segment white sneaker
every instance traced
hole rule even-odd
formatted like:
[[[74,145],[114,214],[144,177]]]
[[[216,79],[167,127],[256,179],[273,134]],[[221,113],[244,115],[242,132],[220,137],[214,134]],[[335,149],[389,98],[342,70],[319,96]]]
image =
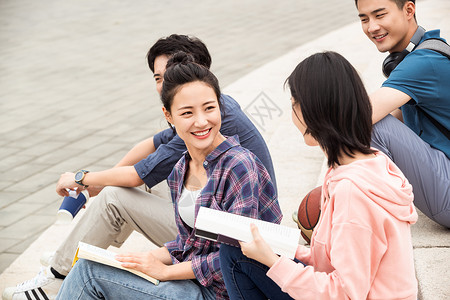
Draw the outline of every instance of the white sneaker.
[[[55,299],[58,292],[62,284],[63,280],[55,278],[49,267],[42,267],[39,273],[32,279],[19,284],[15,287],[11,287],[7,288],[3,291],[2,298],[4,300],[28,300],[32,299],[39,300],[50,300]]]
[[[53,250],[52,252],[46,251],[48,252],[43,252],[42,256],[40,257],[40,261],[41,265],[45,267],[50,266],[51,261],[53,258],[55,254],[55,253]]]

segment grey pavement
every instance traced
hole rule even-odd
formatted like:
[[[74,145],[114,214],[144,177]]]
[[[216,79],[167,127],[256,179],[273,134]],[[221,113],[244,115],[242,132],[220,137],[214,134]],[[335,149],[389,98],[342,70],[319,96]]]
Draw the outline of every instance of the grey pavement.
[[[198,5],[184,3],[175,11],[170,11],[171,1],[148,7],[139,1],[133,9],[124,4],[83,1],[83,8],[52,2],[35,4],[28,1],[0,2],[1,41],[0,57],[13,55],[15,59],[2,60],[0,80],[1,109],[0,144],[8,161],[0,160],[2,176],[0,183],[0,222],[7,223],[0,229],[1,249],[6,261],[19,256],[16,247],[26,251],[0,277],[0,288],[31,278],[38,271],[40,252],[53,250],[67,231],[77,224],[48,226],[38,222],[51,221],[60,202],[54,191],[54,184],[60,173],[85,167],[94,170],[110,167],[135,143],[163,127],[158,101],[151,82],[151,75],[144,64],[144,53],[157,37],[175,32],[187,32],[201,37],[212,51],[213,68],[226,92],[238,100],[245,111],[259,127],[267,142],[273,158],[285,224],[294,226],[289,217],[304,194],[321,183],[324,170],[323,153],[317,148],[306,147],[290,120],[289,93],[282,88],[285,79],[300,60],[317,51],[330,50],[338,51],[350,60],[360,73],[369,91],[376,89],[383,80],[379,67],[385,55],[379,53],[361,32],[353,1],[281,1],[275,4],[268,1],[253,1],[222,3],[194,2]],[[421,215],[417,224],[412,227],[415,261],[421,299],[450,299],[448,263],[450,259],[450,232]],[[50,38],[37,38],[34,56],[47,70],[36,76],[15,72],[12,66],[17,63],[31,72],[39,72],[21,60],[29,59],[18,44],[8,51],[3,51],[6,32],[3,27],[4,20],[12,19],[16,22],[32,22],[21,9],[36,13],[36,18],[48,18]],[[450,3],[446,0],[418,0],[418,22],[427,29],[442,28],[443,36],[450,37]],[[123,247],[141,248],[150,246],[138,235],[134,235]],[[54,46],[67,50],[64,54],[54,51],[52,56],[43,57],[43,48]],[[27,248],[32,236],[38,236],[44,229],[44,233]],[[36,105],[32,98],[48,104],[45,108]],[[4,107],[16,112],[12,117],[5,113]],[[32,33],[21,32],[22,36],[34,37]],[[33,172],[19,180],[30,168]],[[3,79],[15,77],[6,83]],[[35,27],[44,26],[37,21]],[[59,18],[58,27],[53,22]],[[82,30],[82,35],[72,28]]]

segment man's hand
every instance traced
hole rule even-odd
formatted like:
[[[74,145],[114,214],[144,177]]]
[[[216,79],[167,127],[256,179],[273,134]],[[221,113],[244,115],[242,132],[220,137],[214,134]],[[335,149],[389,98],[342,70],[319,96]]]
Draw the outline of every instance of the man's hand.
[[[151,251],[149,252],[130,253],[118,254],[116,257],[117,260],[121,262],[123,267],[133,269],[144,273],[152,277],[161,281],[167,280],[167,274],[168,266],[154,256]]]
[[[61,196],[69,196],[69,192],[66,190],[69,189],[74,190],[72,189],[78,188],[77,193],[81,192],[83,190],[82,186],[81,186],[75,182],[75,174],[73,173],[67,172],[63,174],[62,174],[59,179],[56,187],[56,192]]]
[[[250,258],[260,262],[270,268],[279,258],[279,256],[275,254],[269,245],[265,241],[261,236],[257,227],[255,224],[250,224],[250,228],[254,239],[253,241],[248,243],[240,242],[241,248],[243,254]]]

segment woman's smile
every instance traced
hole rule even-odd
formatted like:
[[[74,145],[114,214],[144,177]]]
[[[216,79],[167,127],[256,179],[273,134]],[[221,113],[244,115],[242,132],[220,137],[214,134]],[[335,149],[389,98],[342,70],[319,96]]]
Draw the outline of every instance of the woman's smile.
[[[191,132],[196,138],[200,139],[204,139],[210,136],[211,128],[201,131]]]

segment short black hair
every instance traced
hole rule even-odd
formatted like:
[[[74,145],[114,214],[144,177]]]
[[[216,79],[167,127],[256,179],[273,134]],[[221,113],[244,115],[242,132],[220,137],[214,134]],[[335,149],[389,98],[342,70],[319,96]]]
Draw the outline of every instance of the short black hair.
[[[171,57],[167,63],[167,68],[164,74],[164,79],[161,94],[161,100],[165,109],[169,112],[171,112],[171,107],[174,97],[183,85],[193,82],[203,82],[213,89],[217,98],[219,108],[221,108],[221,100],[220,102],[221,93],[218,81],[214,74],[206,67],[195,62],[193,56],[184,52],[177,52]]]
[[[329,166],[340,165],[339,157],[343,154],[351,156],[357,151],[366,154],[370,154],[376,152],[370,148],[372,124],[372,109],[369,97],[357,72],[345,58],[336,52],[325,52],[315,54],[300,62],[286,81],[289,88],[295,105],[300,107],[306,127],[306,133],[310,134],[327,154]]]
[[[154,62],[157,56],[166,55],[169,57],[176,53],[180,51],[190,54],[193,58],[195,62],[209,69],[211,65],[212,61],[210,54],[205,44],[199,39],[195,37],[185,35],[173,34],[169,36],[161,38],[150,48],[147,54],[147,59],[149,67],[154,74]]]
[[[413,2],[415,5],[415,0],[389,0],[395,2],[398,8],[401,9],[403,8],[406,2]],[[358,0],[355,0],[355,4],[357,7],[358,1]]]

